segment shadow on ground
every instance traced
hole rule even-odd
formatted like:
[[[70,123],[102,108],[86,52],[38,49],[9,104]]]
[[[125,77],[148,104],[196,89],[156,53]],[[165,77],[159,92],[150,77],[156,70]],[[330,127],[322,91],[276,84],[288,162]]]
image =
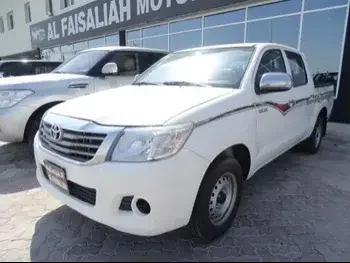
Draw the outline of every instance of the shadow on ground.
[[[35,164],[33,155],[28,145],[23,143],[16,144],[4,144],[0,145],[0,194],[8,194],[28,190],[39,186],[35,176]]]

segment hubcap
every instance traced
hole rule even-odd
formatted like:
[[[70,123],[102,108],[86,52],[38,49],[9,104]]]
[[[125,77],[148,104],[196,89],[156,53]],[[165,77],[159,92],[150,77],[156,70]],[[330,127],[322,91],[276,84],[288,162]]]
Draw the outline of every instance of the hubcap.
[[[216,183],[212,191],[211,196],[209,203],[209,214],[211,222],[215,225],[220,225],[226,221],[232,211],[234,207],[237,195],[237,182],[235,176],[231,173],[224,173],[219,179]]]
[[[322,126],[323,125],[319,124],[316,130],[315,137],[315,144],[317,148],[320,143],[322,135]]]

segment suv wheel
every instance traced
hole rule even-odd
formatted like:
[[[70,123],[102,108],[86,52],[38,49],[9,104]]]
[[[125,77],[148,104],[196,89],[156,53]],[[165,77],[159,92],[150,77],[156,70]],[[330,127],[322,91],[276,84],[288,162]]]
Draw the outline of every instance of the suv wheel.
[[[198,195],[195,204],[190,222],[190,226],[195,234],[195,235],[204,240],[209,242],[222,235],[230,228],[235,217],[238,209],[241,197],[243,179],[241,165],[234,159],[227,159],[222,161],[212,168],[207,172],[200,187]]]

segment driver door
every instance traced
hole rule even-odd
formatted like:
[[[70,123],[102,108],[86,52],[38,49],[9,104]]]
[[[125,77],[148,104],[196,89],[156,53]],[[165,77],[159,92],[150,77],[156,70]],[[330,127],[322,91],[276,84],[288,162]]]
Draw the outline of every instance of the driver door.
[[[117,51],[112,53],[106,61],[106,63],[116,63],[118,67],[118,73],[104,76],[96,80],[95,91],[96,92],[108,89],[122,87],[120,86],[129,85],[133,81],[135,77],[138,73],[138,66],[136,56],[136,54],[132,52],[125,52]]]

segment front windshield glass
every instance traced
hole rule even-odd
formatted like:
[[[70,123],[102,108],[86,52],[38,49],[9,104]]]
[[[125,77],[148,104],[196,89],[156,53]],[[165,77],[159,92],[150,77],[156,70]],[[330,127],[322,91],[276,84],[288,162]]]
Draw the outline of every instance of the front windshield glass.
[[[83,52],[78,54],[71,59],[62,64],[57,68],[52,72],[54,73],[60,73],[81,74],[87,74],[97,62],[105,56],[108,52],[109,51],[86,51],[88,52]]]
[[[246,47],[228,48],[224,48],[208,49],[177,52],[169,55],[157,63],[148,70],[135,81],[132,85],[140,85],[144,84],[151,85],[170,85],[193,86],[210,86],[215,87],[238,88],[248,65],[254,49],[253,47]]]

